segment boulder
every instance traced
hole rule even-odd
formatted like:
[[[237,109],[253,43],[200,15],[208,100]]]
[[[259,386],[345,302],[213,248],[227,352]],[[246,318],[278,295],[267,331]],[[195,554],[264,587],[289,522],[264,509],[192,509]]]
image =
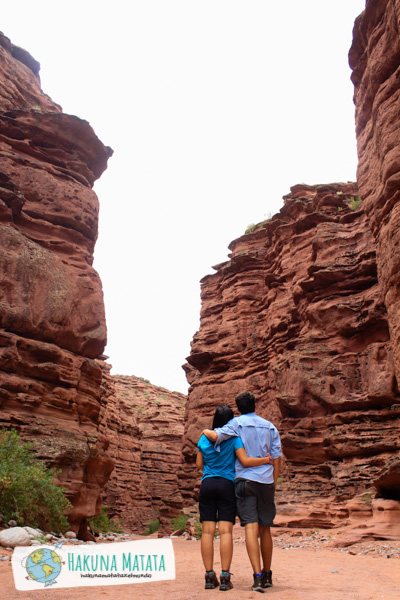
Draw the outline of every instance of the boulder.
[[[25,528],[21,527],[12,527],[12,528],[4,530],[0,532],[0,545],[7,548],[7,547],[14,548],[18,546],[31,546],[31,540],[29,535]]]

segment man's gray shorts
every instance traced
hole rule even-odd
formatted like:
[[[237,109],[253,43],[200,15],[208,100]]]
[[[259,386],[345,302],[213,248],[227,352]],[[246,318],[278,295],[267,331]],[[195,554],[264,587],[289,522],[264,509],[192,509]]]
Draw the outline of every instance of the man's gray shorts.
[[[272,526],[276,513],[274,498],[275,487],[274,484],[266,484],[244,479],[235,479],[235,490],[237,510],[242,527],[250,523],[258,522],[260,526],[268,527]]]

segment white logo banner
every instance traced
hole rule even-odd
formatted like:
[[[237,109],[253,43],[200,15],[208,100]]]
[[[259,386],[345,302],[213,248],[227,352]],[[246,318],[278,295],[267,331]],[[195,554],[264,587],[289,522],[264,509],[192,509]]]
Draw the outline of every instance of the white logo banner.
[[[27,590],[69,587],[115,585],[161,581],[175,579],[175,560],[172,539],[152,539],[105,544],[65,546],[15,547],[12,558],[12,564],[15,586],[19,590]]]

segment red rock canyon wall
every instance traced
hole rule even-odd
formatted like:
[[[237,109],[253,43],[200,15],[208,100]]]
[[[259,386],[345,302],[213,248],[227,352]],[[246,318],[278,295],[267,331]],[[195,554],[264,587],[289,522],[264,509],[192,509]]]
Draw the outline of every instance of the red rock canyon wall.
[[[160,518],[160,532],[170,531],[171,517],[179,515],[182,503],[177,472],[180,461],[185,397],[154,386],[136,377],[112,377],[102,356],[106,341],[106,326],[101,281],[92,266],[94,248],[97,237],[99,204],[92,187],[105,168],[112,151],[100,142],[87,122],[66,114],[40,89],[39,64],[26,51],[16,47],[4,36],[0,35],[0,311],[0,426],[17,428],[24,438],[34,441],[36,455],[61,471],[60,480],[67,488],[73,509],[69,516],[72,527],[82,536],[86,535],[86,518],[99,512],[101,503],[108,505],[112,515],[123,521],[126,530],[144,532],[147,522]]]
[[[196,479],[192,469],[195,447],[200,431],[208,422],[216,404],[227,400],[233,407],[235,394],[249,388],[259,397],[258,411],[281,429],[285,459],[280,494],[280,524],[322,526],[345,522],[348,517],[384,512],[385,507],[398,514],[400,495],[399,425],[400,327],[400,174],[400,0],[368,0],[365,10],[355,23],[353,44],[349,56],[355,90],[356,128],[359,158],[358,183],[293,187],[280,213],[231,244],[229,261],[215,267],[216,273],[202,279],[202,302],[200,330],[194,337],[186,371],[191,386],[187,405],[182,476],[185,480],[184,496],[189,502]],[[375,493],[380,500],[368,501]]]
[[[191,388],[185,410],[182,460],[180,442],[183,430],[183,396],[163,390],[135,377],[109,376],[109,367],[102,361],[106,332],[101,282],[91,265],[97,236],[98,200],[91,187],[104,170],[112,151],[99,141],[88,123],[66,114],[40,90],[38,62],[0,35],[0,390],[0,425],[15,428],[34,442],[37,455],[60,470],[74,508],[70,519],[75,529],[104,502],[130,531],[143,531],[145,524],[159,516],[163,532],[184,504],[193,503],[199,481],[194,468],[195,448],[202,427],[208,426],[217,402],[234,403],[235,394],[247,388],[259,398],[258,412],[275,423],[281,431],[285,457],[279,497],[279,524],[324,527],[346,522],[355,514],[385,513],[385,501],[397,510],[400,497],[399,423],[400,331],[400,208],[400,118],[400,0],[368,0],[364,13],[356,20],[349,58],[353,73],[359,164],[356,183],[292,187],[280,212],[230,244],[230,258],[201,281],[201,321],[185,368]],[[368,506],[370,491],[380,498]]]
[[[187,405],[184,450],[186,460],[182,475],[187,483],[184,496],[190,499],[195,479],[193,465],[195,446],[202,428],[208,425],[216,403],[227,402],[234,407],[234,397],[240,390],[251,389],[259,400],[258,412],[275,423],[281,431],[285,458],[280,504],[280,523],[328,527],[350,514],[345,501],[370,488],[399,450],[398,425],[400,412],[391,409],[399,400],[386,311],[381,288],[378,282],[374,240],[354,183],[314,186],[299,185],[292,188],[280,213],[232,243],[230,260],[216,267],[216,273],[202,279],[202,302],[200,331],[194,337],[186,370],[191,386]]]
[[[400,0],[369,0],[364,11],[355,22],[354,37],[349,57],[354,87],[354,100],[356,108],[356,130],[359,161],[357,173],[358,184],[369,223],[375,239],[379,280],[385,305],[388,313],[388,321],[393,351],[394,365],[397,382],[400,378],[400,152]],[[391,462],[388,474],[379,484],[400,500],[400,459],[398,455]]]
[[[62,470],[61,481],[66,485],[73,509],[69,519],[76,530],[82,518],[95,512],[99,505],[101,492],[113,467],[113,462],[107,453],[108,441],[99,431],[99,422],[102,369],[96,359],[102,355],[106,341],[106,328],[101,280],[91,265],[97,234],[99,202],[92,189],[93,183],[102,173],[112,152],[100,142],[87,122],[61,112],[61,108],[41,91],[38,75],[39,65],[27,52],[14,46],[2,33],[0,39],[0,382],[0,426],[14,427],[34,442],[36,453],[49,464]]]
[[[144,533],[147,529],[146,524],[159,518],[160,524],[160,533],[171,532],[171,518],[178,516],[183,505],[178,474],[182,453],[183,419],[186,396],[153,385],[148,381],[132,376],[110,376],[105,369],[103,384],[104,391],[102,395],[104,406],[102,413],[102,430],[110,441],[109,454],[116,464],[105,490],[104,503],[111,508],[113,516],[122,521],[126,530]]]

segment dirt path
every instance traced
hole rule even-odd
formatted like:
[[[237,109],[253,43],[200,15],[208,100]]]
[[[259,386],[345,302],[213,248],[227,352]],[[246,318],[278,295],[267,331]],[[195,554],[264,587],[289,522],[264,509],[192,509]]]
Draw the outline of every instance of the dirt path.
[[[384,552],[375,556],[359,554],[354,555],[331,548],[315,546],[310,548],[283,548],[276,545],[274,550],[273,571],[274,586],[266,591],[267,596],[279,600],[400,600],[400,558],[388,558]],[[187,541],[181,538],[175,538],[173,542],[176,564],[176,579],[172,581],[123,585],[119,586],[75,588],[41,589],[37,591],[23,592],[15,590],[10,562],[0,562],[0,600],[76,600],[122,600],[135,598],[142,600],[157,598],[164,600],[210,600],[221,597],[219,589],[209,591],[204,589],[204,573],[200,555],[200,545],[198,541]],[[235,543],[232,567],[234,589],[225,593],[230,600],[258,599],[262,594],[250,591],[251,571],[243,541],[240,537]],[[215,568],[219,573],[218,543],[216,541],[216,555]]]

